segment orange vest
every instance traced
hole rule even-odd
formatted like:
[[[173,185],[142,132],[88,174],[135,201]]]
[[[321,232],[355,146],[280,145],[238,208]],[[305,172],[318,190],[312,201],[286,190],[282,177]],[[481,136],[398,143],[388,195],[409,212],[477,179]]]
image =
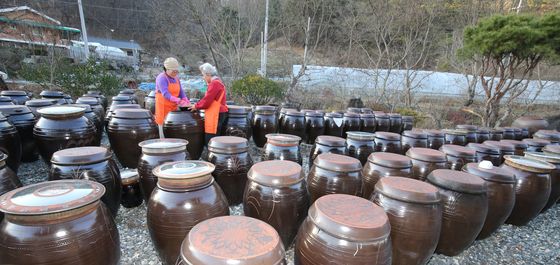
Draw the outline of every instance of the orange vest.
[[[156,95],[155,116],[155,120],[158,125],[162,125],[166,117],[169,112],[177,110],[177,104],[173,102],[166,99],[160,91],[156,89]],[[177,97],[179,96],[181,90],[179,81],[177,78],[175,83],[170,83],[166,75],[166,79],[168,84],[168,90],[171,95]]]

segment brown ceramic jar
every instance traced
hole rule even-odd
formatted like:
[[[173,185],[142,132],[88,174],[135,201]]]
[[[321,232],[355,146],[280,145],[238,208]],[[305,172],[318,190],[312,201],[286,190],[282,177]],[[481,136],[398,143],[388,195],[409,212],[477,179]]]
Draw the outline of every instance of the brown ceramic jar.
[[[121,256],[119,234],[115,222],[106,207],[98,200],[103,196],[104,188],[101,184],[84,180],[59,180],[39,183],[23,187],[7,193],[0,197],[0,211],[5,212],[5,218],[0,224],[0,259],[2,263],[17,264],[77,264],[100,265],[117,265]]]
[[[245,216],[252,217],[263,221],[274,227],[280,236],[285,247],[289,247],[297,233],[299,226],[306,216],[309,205],[309,196],[306,189],[305,177],[300,165],[294,162],[290,161],[270,160],[257,163],[251,168],[247,175],[248,179],[243,198],[243,207]]]
[[[299,136],[304,142],[307,136],[305,130],[305,114],[301,112],[297,111],[287,111],[282,121],[280,128],[280,132],[286,134]]]
[[[489,140],[491,139],[490,130],[486,128],[477,128],[476,133],[476,143],[482,143],[487,140]]]
[[[515,149],[514,154],[516,155],[523,156],[528,147],[527,143],[517,140],[502,140],[499,142],[503,142],[508,143],[513,145]]]
[[[549,124],[546,120],[541,117],[537,116],[524,116],[517,118],[512,124],[512,126],[522,128],[527,128],[529,132],[529,137],[532,137],[533,134],[539,130],[544,129],[546,129],[549,125]]]
[[[313,164],[313,162],[317,156],[323,153],[331,153],[344,155],[348,155],[348,151],[346,147],[346,140],[342,138],[334,136],[322,135],[317,137],[315,143],[311,149],[309,158],[308,163],[310,169]]]
[[[526,139],[521,140],[527,144],[527,147],[526,151],[531,152],[542,152],[542,150],[546,145],[551,144],[551,142],[547,140],[538,139],[530,138],[526,138]]]
[[[5,96],[0,96],[0,105],[15,105],[13,100],[9,97]]]
[[[255,106],[255,114],[252,120],[253,140],[257,147],[263,147],[266,142],[266,135],[270,133],[274,133],[278,131],[278,121],[276,117],[276,107],[272,106]]]
[[[447,161],[446,156],[443,152],[436,150],[425,148],[412,148],[407,151],[406,155],[411,159],[413,164],[412,173],[412,178],[424,181],[428,175],[430,173],[434,170],[439,169],[448,169],[448,165]]]
[[[247,179],[247,173],[253,164],[252,159],[248,152],[249,146],[248,142],[245,138],[233,136],[219,136],[211,139],[208,144],[208,156],[207,161],[215,165],[215,169],[212,174],[214,178],[224,192],[230,205],[237,205],[243,201],[243,192]]]
[[[296,112],[299,111],[295,108],[288,108],[282,107],[280,110],[278,117],[278,128],[280,132],[282,130],[282,126],[285,116],[288,111],[294,111]]]
[[[533,136],[533,138],[538,139],[547,140],[551,142],[551,144],[556,144],[557,146],[560,142],[560,132],[559,132],[555,130],[540,130],[536,132],[535,132]]]
[[[66,100],[64,98],[64,93],[60,91],[50,90],[43,90],[40,94],[40,95],[42,98],[43,99],[47,99],[56,100],[57,102],[57,104],[62,105],[67,104]]]
[[[68,104],[64,106],[84,108],[84,117],[86,118],[93,123],[96,129],[96,137],[95,141],[92,145],[96,146],[100,145],[103,133],[103,127],[104,123],[103,122],[96,113],[92,111],[91,106],[86,104]]]
[[[0,151],[0,196],[10,191],[23,186],[20,180],[14,171],[9,168],[6,163],[8,156]],[[0,214],[0,222],[2,221],[3,217],[2,211]]]
[[[445,144],[445,133],[439,130],[424,130],[424,132],[426,132],[428,139],[428,148],[432,149],[437,150],[444,144]]]
[[[410,130],[406,130],[402,132],[401,140],[402,146],[402,153],[406,153],[410,148],[416,147],[427,148],[428,146],[428,137],[426,133],[422,131]]]
[[[119,95],[112,97],[111,106],[115,105],[128,104],[136,104],[130,96],[122,95]]]
[[[126,169],[121,172],[121,205],[126,208],[132,208],[137,207],[141,205],[143,201],[142,192],[140,186],[140,181],[137,169]]]
[[[365,132],[370,132],[372,133],[376,131],[376,123],[374,114],[370,113],[362,113],[364,114],[360,114],[360,131]]]
[[[362,171],[363,185],[363,192],[362,197],[368,199],[370,198],[374,190],[376,184],[380,178],[391,176],[411,178],[412,174],[412,163],[411,159],[403,155],[390,153],[378,152],[372,154],[368,157],[368,161],[365,165]]]
[[[21,140],[17,130],[15,126],[11,124],[8,120],[4,115],[0,114],[0,151],[7,155],[6,163],[16,174],[21,163],[22,153],[22,149]]]
[[[503,130],[498,128],[495,128],[490,130],[490,140],[496,141],[500,141],[500,140],[504,139],[503,136]]]
[[[442,206],[438,189],[432,185],[424,182],[408,178],[396,177],[386,177],[380,179],[376,185],[374,193],[371,198],[372,201],[383,208],[387,215],[391,226],[392,260],[392,264],[426,264],[430,259],[436,248],[440,234],[442,219]]]
[[[471,149],[475,150],[476,162],[480,162],[484,160],[490,161],[496,167],[501,165],[502,163],[501,159],[500,150],[499,148],[488,145],[475,143],[470,143],[466,146]]]
[[[325,114],[325,134],[328,135],[339,137],[344,137],[343,116],[342,114],[334,112],[330,112]]]
[[[347,264],[363,265],[370,264],[391,265],[391,253],[390,226],[388,218],[382,208],[365,199],[345,194],[332,194],[320,198],[309,208],[309,215],[302,225],[297,236],[294,252],[295,264],[300,265]]]
[[[317,156],[307,177],[307,189],[310,195],[311,203],[315,202],[319,197],[329,194],[346,194],[358,196],[361,196],[362,192],[362,166],[359,160],[348,156],[327,153]]]
[[[174,138],[183,139],[188,141],[187,149],[191,159],[200,159],[204,145],[204,124],[203,120],[199,114],[188,111],[173,111],[168,113],[163,126],[163,131],[166,138]]]
[[[454,170],[458,170],[458,171],[462,169],[465,164],[472,162],[476,162],[476,153],[473,149],[466,147],[454,145],[446,144],[441,147],[440,150],[442,152],[446,155],[447,160],[449,169]]]
[[[275,133],[266,135],[267,141],[264,147],[264,151],[261,158],[262,161],[271,160],[287,160],[299,163],[301,166],[302,162],[302,158],[299,145],[301,138],[297,136],[293,135],[285,134],[278,134]]]
[[[324,134],[325,130],[325,123],[324,118],[322,113],[314,112],[315,111],[311,112],[306,112],[305,116],[306,128],[307,139],[306,143],[311,145],[315,143],[317,137]]]
[[[557,168],[552,164],[538,160],[514,155],[506,155],[505,162],[501,167],[515,175],[516,179],[516,194],[515,205],[510,215],[506,221],[506,223],[518,226],[522,226],[527,224],[539,214],[546,205],[550,196],[551,188],[551,180],[550,173]]]
[[[274,228],[267,224],[259,220],[253,218],[242,216],[223,216],[209,219],[198,224],[193,227],[188,235],[184,239],[181,246],[179,259],[176,264],[179,265],[229,265],[233,264],[240,265],[255,265],[259,264],[276,265],[286,265],[285,256],[285,251],[278,235]]]
[[[356,113],[348,112],[343,114],[343,133],[345,134],[350,131],[360,131],[360,114]]]
[[[31,98],[29,98],[27,92],[23,91],[13,90],[3,90],[5,91],[1,91],[0,94],[2,96],[10,97],[15,104],[20,105],[25,105],[26,101],[27,101]]]
[[[526,157],[535,159],[553,164],[556,168],[550,173],[551,185],[551,192],[546,205],[545,206],[542,211],[544,212],[553,206],[559,200],[560,196],[560,155],[553,154],[549,154],[537,152],[526,152],[525,155]]]
[[[105,130],[108,131],[108,126],[109,122],[117,109],[125,109],[123,108],[132,109],[140,109],[141,107],[140,105],[136,104],[123,104],[119,105],[112,105],[105,114],[104,123]]]
[[[402,116],[402,127],[401,132],[408,131],[413,129],[414,121],[414,117],[412,116]]]
[[[466,133],[466,142],[469,143],[477,143],[477,132],[478,128],[476,125],[460,124],[461,125],[456,125],[456,129],[465,131]]]
[[[114,151],[117,158],[122,166],[130,168],[137,168],[140,156],[141,156],[141,147],[139,147],[139,143],[146,140],[159,138],[159,134],[157,126],[152,115],[148,110],[142,109],[117,109],[111,119],[108,126],[108,136],[111,146]]]
[[[442,200],[442,223],[440,236],[436,252],[448,256],[456,256],[472,244],[480,232],[484,224],[488,210],[488,206],[487,189],[485,181],[479,177],[465,172],[445,169],[439,169],[430,173],[427,178],[427,182],[439,188],[439,193]]]
[[[515,146],[512,144],[505,142],[489,140],[482,144],[486,145],[499,149],[500,155],[500,165],[504,163],[505,159],[504,160],[504,156],[509,155],[514,155],[515,151]]]
[[[71,148],[58,151],[53,154],[51,161],[51,167],[49,173],[49,180],[72,179],[82,179],[94,181],[102,184],[105,188],[105,193],[101,199],[109,209],[114,217],[118,211],[121,200],[121,183],[120,172],[116,164],[112,158],[112,152],[104,147],[99,147],[89,146],[85,147]]]
[[[390,123],[390,127],[389,131],[395,133],[399,134],[401,133],[402,123],[402,118],[401,114],[395,113],[389,113]]]
[[[177,162],[187,160],[189,159],[189,153],[186,151],[188,143],[186,140],[182,139],[168,138],[162,139],[155,139],[143,141],[138,144],[142,151],[142,154],[138,163],[138,171],[142,193],[145,201],[148,202],[151,194],[157,185],[157,177],[153,173],[153,169],[162,164],[169,162]]]
[[[150,110],[150,111],[154,116],[155,114],[155,100],[156,102],[155,95],[156,95],[155,90],[152,90],[144,99],[144,108]]]
[[[38,159],[38,153],[37,149],[36,142],[33,135],[33,130],[36,120],[36,118],[31,111],[27,107],[18,105],[5,105],[0,107],[0,113],[6,117],[9,123],[13,125],[16,129],[18,134],[21,141],[21,161],[26,162],[30,162],[34,161]]]
[[[93,90],[89,90],[91,91],[87,91],[87,93],[82,96],[90,97],[94,97],[99,99],[104,109],[106,109],[108,106],[108,101],[106,97],[99,91]]]
[[[376,132],[375,135],[375,152],[387,152],[391,153],[402,154],[402,152],[401,135],[397,134],[398,133],[386,132]]]
[[[357,159],[364,165],[367,161],[368,156],[375,151],[375,144],[374,140],[376,134],[367,132],[353,131],[346,132],[347,136],[346,143],[346,147],[348,151],[348,155]]]
[[[56,104],[56,101],[48,99],[34,99],[26,101],[25,106],[27,106],[33,113],[36,117],[39,117],[40,115],[37,111],[38,109],[51,106]]]
[[[463,130],[459,130],[458,129],[454,130],[443,130],[443,131],[445,135],[445,144],[451,144],[455,145],[466,146],[467,142],[467,131]]]
[[[507,140],[515,140],[515,128],[511,127],[502,127],[503,134],[502,139]]]
[[[252,130],[250,121],[249,117],[250,111],[250,107],[240,106],[228,106],[228,113],[222,135],[227,136],[236,136],[244,138],[248,140],[250,139],[252,134]]]
[[[166,265],[175,264],[179,257],[181,242],[195,225],[210,218],[229,215],[228,201],[211,174],[215,167],[209,162],[188,160],[179,162],[171,162],[156,167],[153,172],[158,178],[158,186],[152,193],[147,206],[147,225],[153,243],[162,263]]]
[[[75,147],[94,146],[98,143],[97,130],[94,124],[84,116],[85,108],[62,106],[53,106],[38,110],[41,116],[35,125],[33,130],[33,134],[40,154],[46,164],[50,166],[51,158],[54,152],[64,149]]]
[[[514,139],[512,140],[516,140],[521,141],[523,138],[523,130],[520,128],[513,127],[514,135]]]

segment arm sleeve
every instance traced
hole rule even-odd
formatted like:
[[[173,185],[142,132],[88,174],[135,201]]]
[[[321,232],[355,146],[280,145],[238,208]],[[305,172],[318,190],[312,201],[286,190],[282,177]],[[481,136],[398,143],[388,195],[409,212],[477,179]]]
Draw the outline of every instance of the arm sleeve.
[[[211,104],[216,97],[217,97],[219,90],[212,82],[208,85],[208,89],[205,95],[195,106],[198,109],[207,109]]]
[[[180,89],[178,97],[180,99],[186,98],[188,101],[188,98],[187,98],[181,83],[179,79],[177,79],[179,83]]]
[[[170,100],[171,95],[168,90],[168,83],[165,77],[159,76],[158,76],[156,80],[156,90],[159,90],[162,94],[165,99]]]

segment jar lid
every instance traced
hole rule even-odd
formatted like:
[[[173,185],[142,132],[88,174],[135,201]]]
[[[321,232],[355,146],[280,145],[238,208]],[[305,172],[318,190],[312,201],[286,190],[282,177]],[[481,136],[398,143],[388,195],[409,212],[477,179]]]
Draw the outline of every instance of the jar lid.
[[[542,147],[546,147],[544,146],[551,144],[551,142],[547,140],[542,139],[526,138],[521,141],[525,142],[528,146]]]
[[[64,93],[60,91],[50,90],[43,90],[40,94],[40,96],[44,97],[59,98],[64,98]]]
[[[298,110],[294,108],[287,108],[283,107],[280,109],[280,113],[285,113],[289,111],[295,111],[297,112]]]
[[[250,107],[244,106],[239,106],[235,105],[229,106],[228,104],[227,109],[228,107],[228,113],[233,114],[245,114],[249,113],[250,109]]]
[[[122,185],[127,185],[134,184],[139,182],[139,175],[137,169],[125,169],[120,172],[121,182]]]
[[[407,202],[427,204],[435,204],[440,202],[440,196],[436,187],[428,183],[411,178],[399,177],[389,177],[391,176],[379,179],[375,186],[375,192],[394,199]]]
[[[102,95],[101,91],[95,90],[88,90],[87,93],[90,94],[94,94],[100,96]]]
[[[169,162],[158,166],[153,169],[153,174],[158,177],[158,182],[157,184],[160,188],[168,190],[181,190],[198,187],[207,184],[213,180],[211,174],[214,170],[215,166],[208,162],[196,160],[186,160],[184,161]]]
[[[385,167],[402,169],[407,168],[412,168],[412,163],[411,159],[406,156],[398,154],[391,153],[385,152],[374,152],[368,156],[368,161],[374,164]]]
[[[335,118],[341,118],[344,116],[340,113],[336,112],[330,112],[325,114],[326,117]]]
[[[389,113],[388,115],[392,118],[402,118],[402,115],[398,113]]]
[[[317,144],[334,147],[345,147],[346,145],[346,141],[344,138],[333,136],[325,135],[321,135],[316,137],[315,143]]]
[[[508,151],[512,152],[515,151],[515,147],[514,145],[510,143],[497,141],[492,140],[488,140],[483,142],[484,145],[488,145],[499,149],[502,153],[504,151]]]
[[[290,186],[303,181],[304,175],[301,166],[297,163],[285,160],[269,160],[256,163],[250,169],[247,175],[249,179],[256,182],[267,186],[280,187]]]
[[[116,105],[111,105],[109,109],[110,112],[112,112],[118,109],[125,109],[123,108],[130,109],[141,109],[141,106],[138,104],[120,104]]]
[[[82,108],[84,109],[84,113],[89,113],[93,112],[93,111],[90,105],[84,104],[77,103],[73,104],[67,104],[63,106],[74,107]]]
[[[57,151],[53,155],[51,159],[51,163],[61,165],[76,165],[91,164],[96,163],[110,159],[112,155],[112,153],[109,149],[104,147],[90,146],[80,147],[69,148]]]
[[[26,106],[22,105],[0,105],[0,112],[5,116],[19,115],[23,115],[27,114],[32,113],[30,109]]]
[[[383,208],[368,200],[355,196],[344,194],[331,194],[320,197],[311,207],[308,212],[308,216],[313,223],[322,230],[336,237],[356,241],[369,241],[380,240],[390,235],[390,226],[388,218]]]
[[[249,146],[247,139],[245,138],[234,136],[217,136],[209,140],[208,147],[209,151],[214,152],[221,152],[234,153],[245,152],[248,150]]]
[[[376,132],[375,134],[375,138],[376,138],[393,141],[400,141],[401,137],[401,135],[396,133],[388,132]]]
[[[94,97],[79,97],[76,101],[76,103],[91,105],[98,105],[100,104],[98,99]]]
[[[351,112],[345,112],[343,115],[343,117],[354,118],[359,118],[360,116],[360,114],[359,113]]]
[[[275,145],[286,146],[291,146],[298,145],[301,140],[302,139],[298,136],[288,134],[272,133],[270,134],[266,134],[265,137],[267,138],[267,142],[269,142]]]
[[[443,152],[436,150],[426,148],[416,147],[412,147],[414,148],[410,148],[406,153],[406,157],[407,156],[413,159],[422,161],[431,162],[447,162],[446,156]]]
[[[466,136],[466,135],[468,132],[464,130],[456,129],[444,129],[443,131],[445,135],[451,135]]]
[[[51,118],[55,119],[60,118],[64,118],[79,117],[83,116],[85,112],[85,108],[69,106],[48,106],[50,107],[46,107],[38,109],[37,111],[42,117],[47,118]]]
[[[306,113],[295,110],[289,110],[285,112],[286,117],[287,116],[304,117]]]
[[[543,149],[543,152],[547,153],[556,154],[560,154],[560,145],[548,144],[550,145],[546,145]]]
[[[120,91],[119,94],[132,95],[136,92],[132,89],[124,89]]]
[[[26,91],[14,90],[5,90],[0,92],[0,95],[5,96],[27,96],[27,92]]]
[[[138,145],[142,150],[143,153],[152,154],[163,154],[174,153],[178,152],[185,151],[189,141],[183,139],[169,138],[162,138],[160,139],[154,139],[142,141]]]
[[[367,132],[355,131],[348,131],[347,133],[346,131],[347,137],[347,139],[356,140],[372,141],[375,139],[376,135],[377,134]]]
[[[276,230],[268,224],[260,220],[244,216],[223,216],[209,219],[199,223],[192,228],[182,243],[180,252],[181,258],[187,264],[201,264],[224,265],[238,264],[249,265],[260,265],[264,264],[277,265],[283,264],[285,252],[279,236]]]
[[[361,112],[361,108],[353,107],[348,107],[347,110],[348,113],[359,113]]]
[[[471,143],[467,144],[467,147],[472,149],[476,151],[477,152],[489,154],[498,155],[500,154],[500,149],[494,146],[487,145],[483,144],[475,143]]]
[[[112,101],[130,101],[131,99],[132,98],[128,95],[117,95],[112,97]]]
[[[402,136],[408,137],[416,139],[427,139],[427,133],[423,131],[417,130],[405,130],[404,132],[403,130]]]
[[[477,131],[478,127],[479,126],[474,125],[462,124],[458,124],[460,125],[456,125],[456,129],[458,129],[465,130],[470,132]]]
[[[548,173],[557,168],[553,164],[532,158],[514,155],[504,155],[505,162],[504,163],[509,166],[522,170],[537,173]]]
[[[0,102],[9,102],[13,103],[13,99],[7,96],[0,96]]]
[[[57,103],[56,100],[50,99],[33,99],[25,102],[25,106],[32,107],[42,107],[49,106],[53,105]]]
[[[305,116],[308,117],[323,117],[323,114],[316,111],[309,111],[305,113]]]
[[[467,147],[457,145],[449,144],[445,144],[441,146],[439,150],[446,154],[447,155],[449,155],[457,157],[473,157],[476,155],[475,150],[472,149]]]
[[[372,113],[362,113],[361,115],[360,113],[360,118],[362,119],[367,118],[374,119],[375,117],[376,116]]]
[[[540,130],[536,132],[533,135],[534,138],[549,140],[553,142],[557,142],[560,141],[560,132],[559,132],[555,130]]]
[[[255,107],[255,111],[272,112],[276,111],[277,108],[274,106],[264,105],[260,105]]]
[[[477,127],[476,133],[479,134],[488,134],[490,133],[490,129],[489,128],[479,127],[478,129]]]
[[[532,158],[550,163],[555,165],[559,165],[560,163],[560,155],[556,154],[551,154],[540,152],[525,152],[525,157]]]
[[[130,119],[147,119],[152,118],[152,115],[150,111],[145,109],[136,109],[125,108],[121,109],[115,109],[113,117],[117,118]]]
[[[376,119],[389,119],[389,115],[383,112],[374,112],[374,115]]]
[[[455,191],[475,194],[486,193],[487,189],[485,181],[479,177],[465,172],[448,169],[436,169],[430,173],[427,177],[428,182],[437,186],[447,189]]]
[[[361,171],[362,167],[361,163],[358,159],[348,156],[330,153],[324,153],[317,156],[314,161],[313,164],[318,167],[327,170],[338,172],[350,172]]]
[[[500,142],[508,143],[514,145],[515,148],[520,149],[527,149],[528,145],[526,142],[516,140],[504,139],[505,140],[500,140]]]
[[[58,213],[75,209],[88,205],[97,201],[105,194],[105,187],[101,184],[96,182],[85,180],[57,180],[53,181],[43,182],[22,187],[11,191],[1,196],[0,197],[0,211],[8,214],[17,215],[40,215]]]
[[[444,131],[431,129],[427,129],[423,131],[427,134],[428,137],[444,137],[445,135]]]
[[[478,163],[472,162],[467,164],[463,167],[463,171],[479,177],[487,181],[494,182],[509,184],[512,184],[516,182],[514,174],[502,168],[494,166],[490,161],[482,161]]]

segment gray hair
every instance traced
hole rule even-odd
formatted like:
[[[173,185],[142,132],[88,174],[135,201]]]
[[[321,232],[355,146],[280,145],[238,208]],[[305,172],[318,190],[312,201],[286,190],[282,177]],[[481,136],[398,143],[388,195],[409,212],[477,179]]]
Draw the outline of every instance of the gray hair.
[[[213,76],[217,76],[217,70],[215,67],[208,63],[205,63],[201,65],[200,64],[199,68],[202,73],[202,74],[207,75]]]

